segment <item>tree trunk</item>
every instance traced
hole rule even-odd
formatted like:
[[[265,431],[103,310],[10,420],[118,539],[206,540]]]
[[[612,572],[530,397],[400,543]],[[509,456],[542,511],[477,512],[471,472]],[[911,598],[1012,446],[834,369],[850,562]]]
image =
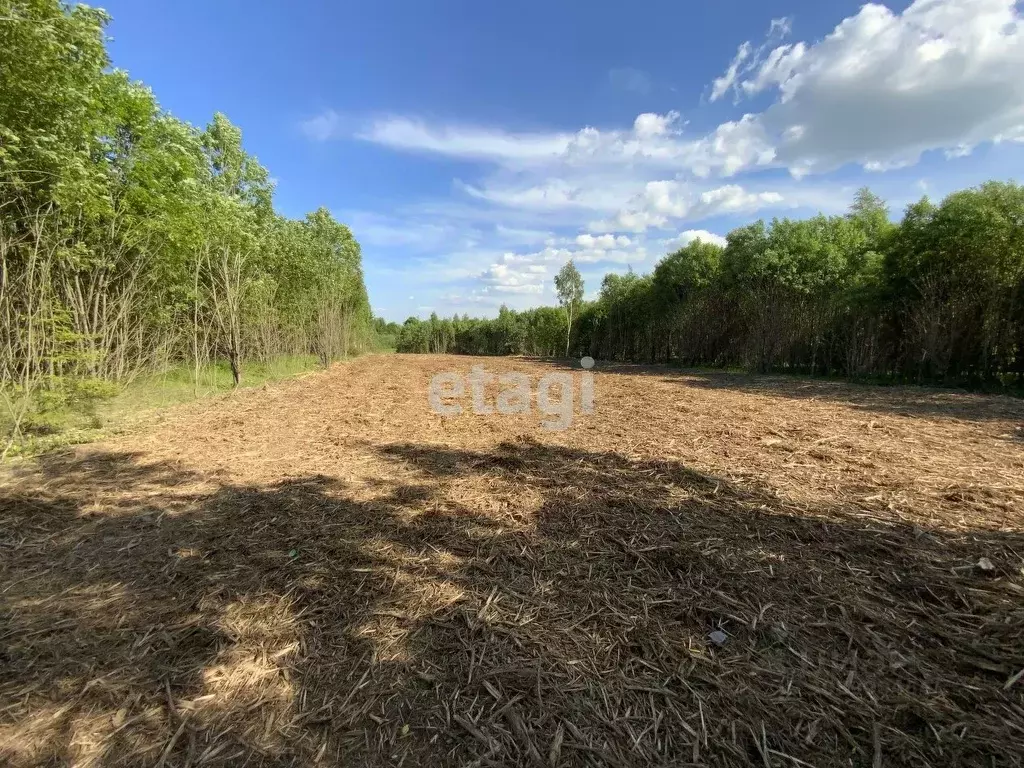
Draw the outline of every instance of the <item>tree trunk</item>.
[[[566,350],[565,355],[568,359],[570,350],[571,336],[571,329],[572,317],[571,308],[567,308],[567,316],[568,320],[567,327],[567,333]]]
[[[231,369],[233,381],[233,386],[237,388],[240,384],[241,378],[241,374],[238,355],[236,350],[232,349],[229,353],[229,364]]]

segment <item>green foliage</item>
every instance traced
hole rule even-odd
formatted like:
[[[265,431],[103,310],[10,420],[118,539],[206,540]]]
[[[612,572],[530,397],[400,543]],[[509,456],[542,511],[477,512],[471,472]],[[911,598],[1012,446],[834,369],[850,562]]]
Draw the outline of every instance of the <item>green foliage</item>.
[[[563,350],[566,333],[566,314],[558,308],[542,307],[519,313],[502,305],[495,319],[472,319],[455,315],[449,319],[440,318],[434,313],[426,322],[410,316],[399,329],[395,346],[398,352],[477,354],[475,355],[519,355],[552,356]]]
[[[63,393],[47,391],[36,398],[33,409],[22,423],[22,439],[12,447],[9,455],[33,455],[66,446],[93,441],[101,437],[119,432],[155,411],[206,397],[230,395],[235,390],[229,365],[221,362],[203,365],[198,378],[200,385],[197,391],[195,373],[189,365],[177,365],[158,372],[147,374],[122,387],[103,380],[85,382],[85,388],[93,390],[87,399],[68,397]],[[267,363],[254,362],[248,367],[244,386],[250,388],[262,386],[305,372],[315,370],[319,365],[318,359],[311,355],[291,355],[277,358]],[[1,428],[4,414],[0,414]]]
[[[715,280],[719,270],[723,252],[723,248],[712,243],[706,243],[698,238],[683,248],[667,256],[657,264],[653,274],[654,287],[663,306],[685,305],[702,291],[706,290]]]
[[[566,352],[567,356],[571,343],[573,320],[583,299],[584,291],[584,281],[571,258],[555,276],[554,281],[559,301],[566,313]]]
[[[584,287],[583,279],[571,258],[561,269],[554,279],[556,290],[560,303],[569,310],[582,302]]]
[[[375,349],[379,351],[396,351],[398,346],[399,338],[403,327],[394,322],[389,322],[380,317],[374,317],[372,321],[374,341]]]
[[[36,393],[21,424],[22,433],[37,436],[57,434],[69,427],[92,428],[98,426],[97,410],[103,402],[116,396],[120,388],[115,383],[101,379],[65,377],[53,380],[49,385]]]
[[[201,130],[162,111],[150,89],[109,68],[104,30],[109,18],[103,11],[52,0],[0,0],[0,224],[0,389],[11,431],[71,406],[59,398],[85,398],[80,382],[113,381],[121,383],[179,363],[198,373],[211,360],[227,360],[237,384],[243,372],[282,356],[315,354],[323,364],[371,347],[374,339],[358,244],[349,229],[323,208],[296,222],[275,214],[270,174],[244,147],[242,131],[220,112]]]
[[[104,174],[91,158],[100,149],[104,82],[110,77],[104,73],[109,64],[104,45],[103,30],[109,18],[103,11],[79,5],[69,8],[53,0],[3,0],[0,4],[0,59],[3,87],[0,91],[0,165],[4,170],[4,184],[37,202],[55,200],[68,205],[83,204],[101,190]]]
[[[475,354],[557,354],[554,335],[570,338],[569,353],[618,360],[660,360],[767,371],[775,370],[900,380],[1024,385],[1024,187],[1011,183],[993,182],[952,194],[936,206],[925,199],[908,207],[900,223],[891,222],[885,203],[867,189],[860,189],[847,215],[752,223],[729,232],[725,248],[696,240],[661,260],[649,276],[608,274],[596,302],[583,303],[570,262],[557,279],[561,308],[545,307],[518,313],[503,309],[494,320],[407,321],[400,337],[400,351],[438,351],[427,342],[437,322],[451,324],[454,342],[447,350]],[[569,306],[577,307],[571,335],[566,325]]]

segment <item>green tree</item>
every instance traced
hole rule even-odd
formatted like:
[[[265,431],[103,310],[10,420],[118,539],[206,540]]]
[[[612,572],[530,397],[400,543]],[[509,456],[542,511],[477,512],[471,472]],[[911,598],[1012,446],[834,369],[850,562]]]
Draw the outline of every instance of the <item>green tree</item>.
[[[706,333],[694,334],[690,331],[695,328],[706,328],[706,324],[700,322],[708,308],[708,292],[718,278],[721,260],[724,249],[720,246],[698,238],[661,260],[655,267],[653,275],[654,311],[662,320],[666,360],[671,358],[674,340],[683,345],[685,353],[697,346],[705,346]]]
[[[566,330],[566,356],[569,356],[573,318],[582,300],[584,291],[584,283],[581,275],[571,259],[560,270],[554,279],[558,299],[566,314],[567,323]]]
[[[0,0],[0,293],[0,399],[23,406],[44,388],[49,403],[96,378],[125,382],[140,373],[190,361],[196,374],[212,355],[226,357],[238,381],[244,361],[316,350],[325,362],[367,345],[373,336],[358,243],[347,228],[321,209],[302,221],[291,221],[273,212],[273,187],[267,170],[245,150],[240,129],[218,112],[202,131],[163,112],[151,90],[109,66],[104,37],[105,12],[52,0]]]

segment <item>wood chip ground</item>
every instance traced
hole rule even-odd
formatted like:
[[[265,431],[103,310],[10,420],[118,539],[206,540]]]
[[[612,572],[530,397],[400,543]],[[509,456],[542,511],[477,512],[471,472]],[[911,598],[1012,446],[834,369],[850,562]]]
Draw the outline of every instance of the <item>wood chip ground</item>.
[[[535,379],[559,366],[528,360],[396,355],[362,358],[300,379],[174,410],[131,435],[14,465],[0,472],[0,764],[103,766],[369,765],[538,766],[1004,766],[1024,763],[1024,402],[1002,397],[643,367],[597,367],[595,409],[564,432],[542,430],[539,414],[437,416],[426,402],[431,374],[483,365],[494,373],[520,371]]]

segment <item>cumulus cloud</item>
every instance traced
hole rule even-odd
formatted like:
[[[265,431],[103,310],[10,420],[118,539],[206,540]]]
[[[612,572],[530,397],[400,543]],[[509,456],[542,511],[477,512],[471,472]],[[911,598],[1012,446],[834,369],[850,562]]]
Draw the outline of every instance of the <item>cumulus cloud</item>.
[[[1024,27],[1015,0],[916,0],[899,15],[880,4],[867,3],[820,41],[776,44],[791,29],[788,19],[774,20],[767,41],[755,49],[749,41],[740,46],[724,74],[712,83],[712,101],[731,91],[740,96],[773,93],[776,99],[766,110],[723,123],[705,135],[690,136],[681,129],[678,113],[642,113],[627,130],[585,127],[573,133],[557,132],[514,133],[495,129],[429,125],[406,117],[376,121],[359,136],[397,149],[438,153],[514,167],[537,163],[549,168],[616,168],[655,167],[704,178],[716,174],[726,177],[760,167],[786,167],[796,176],[827,171],[851,162],[880,170],[914,163],[925,150],[940,150],[962,155],[981,142],[1024,140]],[[312,121],[307,131],[315,136],[330,133],[331,119]]]
[[[517,269],[513,266],[506,263],[499,263],[492,265],[480,275],[480,281],[487,291],[492,291],[500,293],[525,294],[538,294],[543,292],[543,274],[533,271],[528,264],[525,269]]]
[[[696,240],[717,245],[723,247],[726,245],[726,238],[720,235],[701,229],[695,230],[686,230],[675,237],[661,241],[664,251],[669,252],[684,247]]]
[[[713,212],[717,214],[747,211],[780,204],[785,200],[781,194],[771,191],[755,193],[748,192],[738,185],[729,185],[700,193],[696,207],[700,211],[702,216],[707,216]]]
[[[679,112],[670,112],[664,115],[653,113],[643,113],[634,120],[634,133],[639,140],[648,139],[668,134],[679,117]]]
[[[575,243],[579,246],[583,248],[595,250],[608,250],[617,247],[623,248],[628,247],[631,243],[630,239],[624,235],[615,236],[609,233],[596,236],[589,234],[581,234],[575,238]]]
[[[560,264],[574,257],[576,253],[573,249],[548,246],[541,250],[523,253],[505,252],[500,256],[477,276],[483,294],[535,295],[543,293],[548,279],[549,265]]]
[[[1024,139],[1024,25],[1015,0],[917,0],[898,15],[883,5],[868,3],[819,42],[781,45],[741,61],[737,73],[731,64],[725,75],[744,96],[774,91],[777,102],[751,120],[765,143],[774,147],[775,161],[797,175],[830,170],[852,162],[874,171],[914,165],[924,151],[942,150],[959,157],[982,142]]]
[[[455,235],[431,223],[437,209],[482,236],[463,237],[440,258],[439,275],[473,278],[490,295],[534,296],[550,287],[551,266],[572,257],[591,266],[638,263],[683,245],[690,232],[718,243],[722,237],[697,228],[666,236],[718,216],[807,207],[834,212],[847,206],[853,192],[836,181],[813,181],[813,176],[852,164],[878,175],[915,164],[925,151],[950,159],[963,158],[981,143],[1024,140],[1024,25],[1015,0],[916,0],[899,13],[875,2],[864,5],[819,40],[793,40],[789,19],[774,19],[766,37],[723,52],[725,72],[709,84],[710,101],[756,99],[756,105],[707,130],[696,131],[679,112],[644,113],[621,125],[578,125],[538,131],[428,121],[408,116],[382,117],[355,129],[330,110],[301,124],[311,140],[353,137],[403,152],[432,154],[476,163],[466,181],[454,181],[454,197],[416,215],[416,232],[400,232],[388,222],[368,222],[367,241],[417,249],[416,243],[449,243]],[[788,169],[790,180],[758,171]]]
[[[569,238],[535,251],[503,253],[477,275],[480,295],[537,296],[553,285],[552,276],[560,266],[571,259],[581,265],[603,265],[605,269],[620,265],[642,265],[652,252],[645,241],[607,234],[596,236],[586,234],[573,238]],[[663,255],[669,240],[651,242],[656,254]]]
[[[698,239],[724,246],[726,238],[704,229],[690,229],[673,236],[653,239],[633,239],[607,234],[598,236],[582,235],[560,245],[523,253],[505,252],[478,275],[478,286],[473,293],[479,301],[491,296],[496,303],[536,302],[538,296],[550,290],[552,283],[551,277],[560,265],[572,258],[589,276],[592,291],[599,284],[600,276],[609,271],[621,272],[625,266],[646,270],[652,269],[656,260]]]
[[[699,192],[691,185],[675,180],[660,180],[647,183],[642,191],[610,221],[602,220],[590,224],[592,229],[612,229],[636,232],[641,232],[649,228],[665,228],[674,220],[698,220],[718,215],[757,211],[766,208],[778,208],[786,203],[785,197],[777,191],[751,192],[738,185],[727,185]]]
[[[635,264],[646,261],[648,254],[646,245],[635,244],[629,248],[617,248],[608,250],[600,249],[581,249],[574,252],[572,257],[574,261],[579,263],[610,264]]]

